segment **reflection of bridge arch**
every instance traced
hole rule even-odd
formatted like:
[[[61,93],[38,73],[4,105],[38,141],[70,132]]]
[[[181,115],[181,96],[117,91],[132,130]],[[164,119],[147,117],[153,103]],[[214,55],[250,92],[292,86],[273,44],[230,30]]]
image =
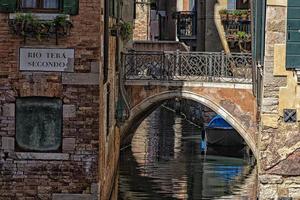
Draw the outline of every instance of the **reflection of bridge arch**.
[[[190,91],[180,91],[176,90],[174,91],[167,91],[152,95],[144,99],[138,104],[133,107],[130,112],[130,116],[129,118],[122,127],[122,137],[123,141],[127,141],[132,139],[134,132],[129,133],[129,131],[135,130],[144,119],[154,110],[161,105],[162,102],[169,99],[178,98],[182,98],[186,99],[193,100],[208,107],[224,118],[226,121],[232,125],[245,141],[252,151],[256,158],[258,157],[258,151],[256,145],[255,139],[251,135],[247,129],[240,120],[235,117],[228,111],[223,107],[209,98]]]

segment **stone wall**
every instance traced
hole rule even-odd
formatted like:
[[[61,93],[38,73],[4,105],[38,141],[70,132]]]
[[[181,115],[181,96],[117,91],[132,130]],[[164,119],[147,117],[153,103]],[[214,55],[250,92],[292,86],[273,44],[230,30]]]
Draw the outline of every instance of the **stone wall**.
[[[133,39],[134,40],[147,40],[149,39],[150,31],[150,23],[149,25],[150,19],[150,4],[142,3],[137,3],[136,6],[136,18],[134,22]],[[138,0],[137,2],[139,2]]]
[[[70,17],[74,25],[69,36],[58,40],[58,46],[53,39],[38,41],[34,39],[28,39],[24,45],[23,39],[11,33],[8,26],[8,14],[0,13],[0,142],[0,199],[6,200],[31,199],[96,199],[99,191],[98,186],[99,116],[99,70],[101,62],[101,0],[80,0],[79,15]],[[60,150],[56,152],[25,152],[17,148],[15,138],[16,129],[15,124],[16,115],[15,108],[16,99],[20,97],[28,97],[30,96],[55,97],[61,99],[63,103],[62,138],[62,145]],[[75,48],[75,65],[73,73],[61,72],[19,72],[19,47],[25,47],[57,48]]]
[[[264,65],[263,92],[261,112],[260,141],[259,146],[260,152],[259,175],[259,200],[272,199],[279,199],[282,197],[291,197],[294,199],[300,199],[300,117],[300,100],[299,96],[300,92],[300,87],[297,83],[297,79],[295,71],[286,71],[285,66],[286,30],[287,0],[267,0],[266,21],[265,56]],[[295,109],[297,112],[297,117],[298,121],[293,123],[288,123],[284,122],[284,109]]]

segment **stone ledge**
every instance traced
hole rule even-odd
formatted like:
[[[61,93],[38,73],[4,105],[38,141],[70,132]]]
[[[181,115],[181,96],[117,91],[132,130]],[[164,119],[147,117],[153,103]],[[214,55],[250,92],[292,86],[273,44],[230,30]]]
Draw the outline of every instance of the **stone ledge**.
[[[70,158],[69,154],[63,153],[42,153],[24,152],[16,152],[15,156],[16,154],[17,159],[32,160],[69,160]]]
[[[53,194],[52,196],[52,200],[91,200],[92,198],[93,197],[89,194]]]
[[[145,80],[127,80],[126,82],[125,80],[125,85],[130,86],[128,85],[147,86],[166,86],[185,87],[202,87],[221,88],[226,88],[245,89],[252,89],[252,84],[250,83],[225,83],[205,82],[185,81],[161,81],[151,80],[153,81]]]
[[[62,76],[62,84],[67,85],[99,85],[99,74],[97,73],[63,73]]]

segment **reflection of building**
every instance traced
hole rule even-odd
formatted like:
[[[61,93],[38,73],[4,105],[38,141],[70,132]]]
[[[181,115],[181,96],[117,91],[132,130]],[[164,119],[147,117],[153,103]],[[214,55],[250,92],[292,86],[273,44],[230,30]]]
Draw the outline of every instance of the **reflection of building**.
[[[245,188],[244,183],[252,185],[256,183],[253,179],[251,180],[245,179],[251,171],[255,173],[249,166],[244,166],[242,159],[218,156],[207,156],[206,159],[201,159],[200,151],[198,149],[198,141],[192,141],[183,137],[188,137],[195,134],[190,124],[186,123],[184,119],[177,116],[163,107],[153,113],[141,123],[134,136],[131,146],[132,152],[134,159],[125,159],[120,163],[121,169],[120,176],[122,181],[120,184],[122,195],[137,195],[130,198],[133,199],[138,199],[138,197],[149,196],[155,199],[167,199],[172,195],[173,198],[184,199],[200,199],[204,198],[211,199],[221,196],[225,196],[234,192],[232,199],[239,199],[243,195],[248,196],[249,192],[247,190],[239,191],[236,189],[241,187]],[[136,187],[143,185],[137,191]],[[132,190],[136,191],[131,194]],[[158,198],[157,195],[162,195]],[[248,198],[252,199],[252,196]]]

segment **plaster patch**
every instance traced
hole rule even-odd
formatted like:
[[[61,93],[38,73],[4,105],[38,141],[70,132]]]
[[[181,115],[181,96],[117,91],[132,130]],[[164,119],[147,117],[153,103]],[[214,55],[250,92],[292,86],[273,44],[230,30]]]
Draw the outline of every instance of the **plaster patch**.
[[[268,6],[287,6],[287,0],[268,0],[267,3]]]
[[[264,127],[265,126],[273,128],[278,128],[278,124],[279,116],[275,114],[262,114],[261,116],[261,120]]]

